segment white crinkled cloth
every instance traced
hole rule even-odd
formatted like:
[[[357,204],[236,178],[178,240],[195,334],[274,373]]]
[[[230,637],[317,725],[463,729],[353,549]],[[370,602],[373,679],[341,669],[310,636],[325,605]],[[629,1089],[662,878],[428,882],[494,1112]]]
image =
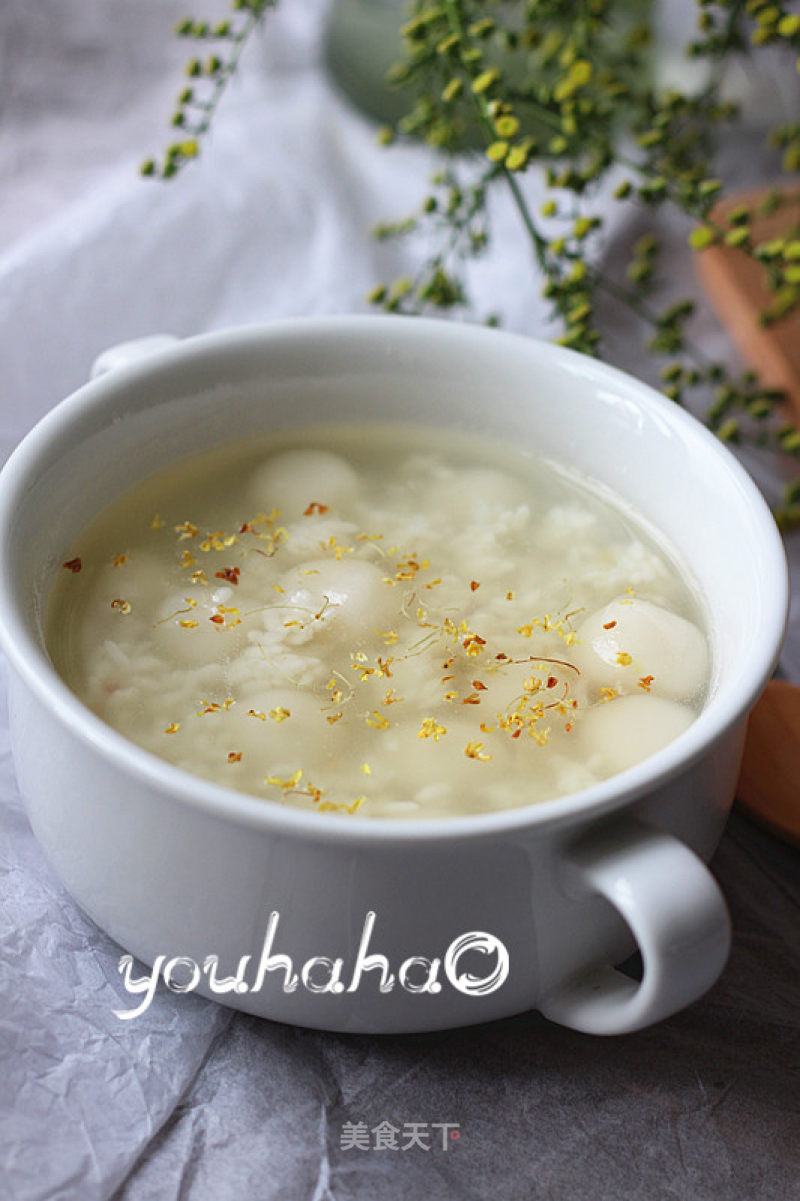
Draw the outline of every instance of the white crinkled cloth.
[[[320,1034],[241,1017],[211,1003],[160,990],[147,1014],[123,1024],[111,1012],[126,999],[117,966],[121,951],[81,913],[56,881],[32,836],[15,785],[4,709],[0,730],[0,1191],[3,1201],[224,1201],[243,1198],[301,1201],[558,1197],[559,1201],[680,1196],[681,1201],[770,1201],[798,1196],[797,1081],[785,1066],[800,1058],[796,986],[800,956],[796,855],[735,817],[714,863],[733,910],[736,937],[731,962],[710,996],[672,1020],[625,1040],[591,1040],[528,1015],[481,1029],[425,1037],[371,1039]],[[414,266],[409,249],[374,245],[365,232],[375,221],[405,215],[423,195],[430,157],[422,148],[379,149],[372,128],[334,94],[319,64],[324,2],[283,0],[223,106],[201,161],[168,186],[138,179],[137,163],[171,138],[165,125],[187,47],[171,46],[167,30],[184,7],[173,0],[5,0],[0,13],[0,315],[0,450],[4,456],[43,413],[85,379],[94,356],[115,342],[162,330],[181,335],[277,316],[360,310],[372,284]],[[486,312],[500,308],[510,328],[547,335],[536,279],[519,271],[519,239],[509,206],[495,211],[495,250],[476,271]],[[453,1151],[347,1151],[340,1146],[343,1122],[460,1122],[462,1139]],[[797,612],[785,662],[800,675]],[[221,15],[222,0],[209,0],[210,16]]]

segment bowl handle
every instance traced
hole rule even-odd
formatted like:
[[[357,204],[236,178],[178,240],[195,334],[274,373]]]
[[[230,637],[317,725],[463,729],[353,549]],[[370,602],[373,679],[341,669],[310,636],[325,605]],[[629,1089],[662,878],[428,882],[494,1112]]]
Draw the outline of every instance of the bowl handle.
[[[610,902],[626,921],[638,944],[643,962],[643,977],[639,984],[611,966],[600,966],[582,972],[549,991],[538,1007],[547,1018],[581,1032],[605,1035],[631,1033],[671,1015],[703,995],[717,979],[729,954],[731,933],[728,912],[722,893],[704,863],[678,839],[628,819],[565,852],[563,887],[573,895],[599,894]]]
[[[139,338],[117,344],[105,350],[93,361],[90,371],[90,379],[93,380],[117,368],[129,365],[160,351],[165,350],[179,341],[176,336],[165,334],[159,334]]]

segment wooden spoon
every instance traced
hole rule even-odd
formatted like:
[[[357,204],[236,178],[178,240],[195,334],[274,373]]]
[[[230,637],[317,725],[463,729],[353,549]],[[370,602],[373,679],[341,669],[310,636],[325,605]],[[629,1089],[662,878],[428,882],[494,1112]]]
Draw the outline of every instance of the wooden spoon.
[[[763,385],[785,390],[795,424],[800,424],[800,309],[766,329],[759,320],[771,297],[764,285],[765,268],[751,257],[721,242],[699,253],[695,261],[701,284],[745,357],[759,373]],[[751,714],[737,796],[749,815],[786,840],[800,846],[800,688],[782,680],[771,681]],[[783,187],[784,203],[772,212],[764,212],[763,201],[771,189],[766,188],[732,197],[713,208],[711,220],[730,229],[730,212],[741,207],[748,209],[752,241],[757,243],[788,234],[794,236],[800,212],[800,189]]]
[[[800,418],[800,309],[766,328],[759,319],[773,297],[765,286],[765,267],[751,256],[723,243],[718,243],[698,253],[695,262],[700,281],[715,309],[745,358],[758,373],[763,386],[785,390],[795,424]],[[785,235],[794,236],[800,216],[800,189],[781,187],[785,202],[772,213],[765,214],[759,209],[772,189],[767,188],[735,195],[718,204],[710,213],[711,221],[725,229],[730,229],[729,214],[736,209],[747,208],[752,241],[757,244]]]
[[[800,687],[783,680],[771,680],[750,715],[743,760],[736,797],[748,814],[783,839],[800,847]]]

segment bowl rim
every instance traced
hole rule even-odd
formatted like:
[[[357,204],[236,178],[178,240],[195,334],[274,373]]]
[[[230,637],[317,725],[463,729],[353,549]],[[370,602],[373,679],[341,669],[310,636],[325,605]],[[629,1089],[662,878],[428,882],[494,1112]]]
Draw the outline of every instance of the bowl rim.
[[[728,449],[693,416],[643,382],[613,366],[530,336],[439,319],[382,315],[343,315],[288,318],[196,335],[89,381],[54,406],[17,445],[0,473],[0,549],[26,491],[36,478],[38,465],[53,443],[90,411],[112,410],[119,383],[138,383],[201,352],[228,351],[277,340],[346,334],[415,339],[429,337],[463,346],[465,354],[476,340],[492,339],[514,351],[527,350],[537,361],[571,369],[599,385],[615,385],[636,392],[636,403],[702,447],[704,453],[716,457],[748,505],[761,537],[760,551],[772,584],[767,600],[768,618],[743,652],[750,685],[735,696],[717,696],[677,738],[652,756],[590,787],[545,801],[483,813],[435,818],[371,818],[305,811],[219,785],[172,765],[136,745],[89,710],[59,676],[17,610],[7,556],[0,556],[0,647],[15,670],[54,719],[113,766],[173,801],[235,823],[319,842],[422,844],[490,838],[523,830],[530,834],[606,815],[685,772],[747,714],[775,668],[788,621],[789,579],[785,550],[771,512],[753,480]]]

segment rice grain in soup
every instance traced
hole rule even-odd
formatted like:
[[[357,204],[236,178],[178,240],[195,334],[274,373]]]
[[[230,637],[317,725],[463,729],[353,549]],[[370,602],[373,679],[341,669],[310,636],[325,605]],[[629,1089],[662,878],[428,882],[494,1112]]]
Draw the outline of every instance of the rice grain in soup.
[[[272,437],[194,457],[146,479],[100,514],[66,553],[47,608],[46,641],[57,670],[90,710],[139,746],[191,773],[271,801],[346,816],[439,818],[529,805],[585,788],[651,755],[685,730],[702,706],[709,678],[709,657],[698,600],[686,572],[646,525],[602,489],[520,449],[448,431],[345,425]]]

